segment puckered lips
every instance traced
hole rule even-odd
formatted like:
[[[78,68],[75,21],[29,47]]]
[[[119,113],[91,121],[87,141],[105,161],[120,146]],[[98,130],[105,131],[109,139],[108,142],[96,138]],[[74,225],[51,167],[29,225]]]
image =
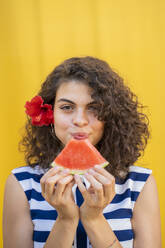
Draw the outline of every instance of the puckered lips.
[[[72,135],[74,139],[80,140],[87,139],[88,138],[88,134],[84,132],[78,132],[70,134]]]

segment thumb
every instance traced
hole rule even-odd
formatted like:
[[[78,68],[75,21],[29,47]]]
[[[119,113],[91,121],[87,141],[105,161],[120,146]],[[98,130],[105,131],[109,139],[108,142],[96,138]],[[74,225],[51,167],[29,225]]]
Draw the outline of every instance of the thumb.
[[[67,184],[67,186],[65,190],[65,193],[69,195],[72,193],[72,187],[73,187],[75,183],[73,179],[71,182]]]
[[[84,200],[88,197],[88,192],[81,179],[79,175],[74,175],[74,178],[76,182],[80,192],[81,192],[82,196],[83,196]]]

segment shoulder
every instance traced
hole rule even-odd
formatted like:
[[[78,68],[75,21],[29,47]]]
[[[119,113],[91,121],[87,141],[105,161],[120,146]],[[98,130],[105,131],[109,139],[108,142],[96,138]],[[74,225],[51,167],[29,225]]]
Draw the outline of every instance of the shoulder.
[[[22,191],[24,191],[28,201],[32,200],[31,199],[31,196],[32,190],[38,190],[36,191],[40,192],[40,180],[43,175],[45,172],[40,166],[36,166],[33,168],[29,166],[23,166],[14,169],[10,172],[12,172],[7,181],[7,185],[8,183],[9,185],[10,181],[19,185],[17,186],[20,187]]]
[[[6,197],[12,201],[12,199],[14,203],[14,201],[17,202],[17,197],[19,201],[20,197],[21,194],[24,198],[24,196],[21,186],[14,175],[11,173],[8,177],[6,181],[5,190],[5,197]]]
[[[8,176],[8,177],[6,181],[4,196],[4,213],[10,213],[12,217],[13,216],[16,216],[13,218],[19,218],[19,211],[16,211],[17,208],[18,210],[18,205],[20,209],[21,208],[27,209],[28,205],[28,202],[25,194],[20,184],[12,173]],[[8,214],[7,215],[8,217]]]
[[[138,208],[143,207],[143,208],[145,211],[144,206],[148,212],[149,207],[150,208],[152,208],[153,205],[158,203],[158,193],[157,188],[156,181],[153,175],[151,174],[146,181],[140,195],[139,196],[135,205],[135,211]]]
[[[29,202],[31,198],[31,193],[33,189],[40,191],[40,179],[43,174],[44,174],[44,170],[41,167],[37,166],[33,168],[29,166],[21,166],[23,167],[19,167],[12,170],[6,181],[4,198],[5,196],[5,201],[9,202],[9,200],[12,204],[12,205],[16,204],[21,201],[23,203],[28,204],[28,200]]]
[[[29,166],[21,166],[23,167],[19,167],[12,170],[6,181],[5,190],[5,197],[13,201],[17,202],[17,200],[21,199],[25,201],[30,201],[31,197],[31,194],[32,190],[36,190],[40,191],[40,180],[42,176],[45,172],[40,166],[36,166],[33,168]]]
[[[5,189],[3,205],[3,238],[5,246],[6,247],[12,247],[13,244],[15,248],[18,244],[18,240],[29,240],[27,245],[30,248],[32,243],[31,239],[33,227],[30,215],[29,206],[28,201],[25,194],[15,176],[11,173],[8,177],[6,182]],[[8,238],[10,235],[10,239]]]

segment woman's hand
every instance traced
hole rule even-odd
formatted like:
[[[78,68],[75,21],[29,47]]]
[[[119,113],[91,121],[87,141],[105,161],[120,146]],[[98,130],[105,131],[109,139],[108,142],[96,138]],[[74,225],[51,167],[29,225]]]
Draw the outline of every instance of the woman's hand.
[[[80,208],[80,217],[88,220],[93,219],[98,217],[102,214],[103,210],[113,199],[115,195],[115,178],[108,172],[104,169],[98,166],[96,166],[92,169],[88,170],[88,173],[85,174],[86,179],[90,182],[90,186],[88,190],[86,189],[78,175],[75,175],[74,177],[79,189],[82,194],[84,201]]]
[[[42,196],[44,197],[46,201],[56,209],[58,213],[58,218],[69,220],[74,220],[79,219],[79,208],[76,204],[73,197],[72,188],[75,182],[74,181],[73,176],[69,174],[67,170],[63,171],[60,171],[60,168],[56,167],[51,169],[46,173],[44,175],[40,180],[42,192]]]

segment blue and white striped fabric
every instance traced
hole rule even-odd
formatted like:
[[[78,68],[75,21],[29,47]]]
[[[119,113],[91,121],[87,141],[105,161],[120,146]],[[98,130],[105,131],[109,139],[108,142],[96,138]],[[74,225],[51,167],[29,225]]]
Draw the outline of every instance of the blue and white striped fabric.
[[[121,244],[123,248],[132,248],[134,235],[131,224],[131,220],[133,212],[134,205],[137,199],[139,194],[142,190],[145,183],[147,179],[152,172],[151,170],[136,166],[131,166],[127,178],[122,182],[116,182],[115,188],[116,190],[116,194],[112,202],[104,209],[103,213],[108,222]],[[34,244],[34,248],[40,248],[44,247],[44,245],[57,217],[57,213],[55,209],[48,203],[44,199],[41,194],[40,180],[43,174],[44,174],[44,170],[37,166],[34,168],[28,166],[24,167],[20,167],[13,170],[12,172],[15,176],[21,185],[26,195],[28,200],[31,213],[32,221],[34,225],[34,231],[33,236]],[[80,222],[79,223],[72,248],[90,248],[92,247],[86,234]],[[79,206],[82,201],[81,195],[76,185],[72,188],[75,198],[75,200]],[[89,183],[84,177],[84,182],[87,188],[89,187]]]

